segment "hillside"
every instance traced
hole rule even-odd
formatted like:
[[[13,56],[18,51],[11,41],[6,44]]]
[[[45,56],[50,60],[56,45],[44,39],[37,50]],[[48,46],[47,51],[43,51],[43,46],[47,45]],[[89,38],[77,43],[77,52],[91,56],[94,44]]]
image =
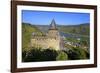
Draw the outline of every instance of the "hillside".
[[[29,42],[30,44],[30,40],[32,33],[32,32],[36,32],[41,33],[39,29],[35,26],[27,23],[22,23],[22,47],[23,49],[27,49],[30,45]]]

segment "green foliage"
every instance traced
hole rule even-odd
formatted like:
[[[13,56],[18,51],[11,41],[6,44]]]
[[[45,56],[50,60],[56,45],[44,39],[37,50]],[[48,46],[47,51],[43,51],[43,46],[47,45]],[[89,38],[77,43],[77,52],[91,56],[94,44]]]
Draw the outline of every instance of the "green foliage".
[[[86,59],[86,54],[84,49],[80,48],[77,47],[77,48],[72,49],[79,55],[77,57],[80,59]]]
[[[74,48],[76,47],[73,47],[72,50],[67,51],[69,59],[74,60],[84,59],[88,59],[89,58],[89,54],[83,49],[78,47]]]
[[[52,61],[57,60],[55,59],[58,54],[57,53],[55,50],[47,49],[48,50],[44,50],[42,56],[43,60],[50,61]]]
[[[46,49],[42,49],[32,48],[31,50],[27,51],[23,51],[22,54],[22,62],[33,62],[46,61],[52,61],[65,60],[76,60],[85,59],[89,59],[89,53],[84,50],[85,49],[80,48],[76,47],[78,48],[74,48],[68,51],[67,50],[65,51],[59,51],[53,50],[50,48]]]
[[[68,60],[68,55],[64,52],[62,51],[61,50],[56,58],[56,60]]]
[[[22,56],[23,60],[21,61],[26,62],[30,62],[43,61],[55,61],[56,60],[57,52],[55,50],[49,49],[43,49],[45,50],[41,49],[33,48],[33,49],[27,52],[26,55],[27,56],[23,56],[25,55],[23,52]]]
[[[24,51],[22,51],[22,62],[25,60],[26,54],[27,53],[24,49]]]
[[[90,42],[89,43],[89,38],[85,38],[85,37],[81,39],[80,44],[84,46],[89,46]]]

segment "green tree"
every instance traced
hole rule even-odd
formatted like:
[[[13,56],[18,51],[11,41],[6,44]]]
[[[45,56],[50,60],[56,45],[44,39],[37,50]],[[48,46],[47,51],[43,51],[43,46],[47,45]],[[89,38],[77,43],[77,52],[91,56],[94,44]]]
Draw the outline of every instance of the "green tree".
[[[58,55],[57,51],[53,50],[49,48],[50,49],[44,49],[32,48],[33,49],[27,52],[24,51],[22,54],[22,56],[23,60],[21,61],[26,62],[32,62],[45,61],[55,61],[56,59],[57,54]]]
[[[85,55],[87,55],[85,50],[81,48],[77,47],[72,49],[74,50],[73,51],[77,54],[77,58],[80,59],[87,59],[87,56]]]
[[[56,60],[68,60],[68,55],[64,52],[62,51],[61,50],[56,58]]]

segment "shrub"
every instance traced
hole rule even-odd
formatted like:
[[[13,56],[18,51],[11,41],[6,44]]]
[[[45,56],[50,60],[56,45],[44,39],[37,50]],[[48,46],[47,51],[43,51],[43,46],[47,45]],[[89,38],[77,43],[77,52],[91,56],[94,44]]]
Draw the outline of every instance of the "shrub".
[[[33,48],[32,50],[29,51],[29,52],[27,52],[27,55],[23,53],[22,53],[23,62],[37,62],[37,61],[55,61],[56,60],[57,52],[55,50],[51,50],[51,49],[37,49],[37,48]],[[25,55],[26,55],[26,56]],[[24,57],[25,56],[25,57]]]
[[[67,52],[68,54],[69,59],[74,60],[84,59],[88,59],[89,58],[89,54],[83,49],[78,47],[75,48],[74,46],[72,49]]]
[[[61,50],[56,58],[56,60],[68,60],[68,55],[64,52],[62,51]]]
[[[86,53],[84,49],[80,48],[77,47],[77,48],[72,49],[79,54],[78,55],[79,59],[86,59],[87,58]]]
[[[43,51],[42,54],[42,59],[45,61],[55,61],[56,60],[57,52],[57,51],[49,49],[47,49]]]
[[[27,51],[23,51],[22,54],[22,62],[33,62],[46,61],[50,61],[63,60],[69,60],[67,59],[72,60],[86,59],[89,59],[89,53],[84,50],[84,49],[77,47],[75,48],[74,46],[72,49],[64,51],[59,51],[53,50],[49,48],[47,49],[42,49],[32,48],[31,50]]]

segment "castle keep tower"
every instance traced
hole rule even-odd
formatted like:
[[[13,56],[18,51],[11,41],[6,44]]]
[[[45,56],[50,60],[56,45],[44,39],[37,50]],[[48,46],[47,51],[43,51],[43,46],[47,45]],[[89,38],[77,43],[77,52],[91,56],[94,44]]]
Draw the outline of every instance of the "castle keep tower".
[[[54,19],[53,19],[51,23],[47,34],[45,35],[40,35],[42,36],[38,35],[32,35],[31,44],[32,47],[40,48],[45,49],[51,49],[60,50],[64,48],[62,48],[63,46],[61,43],[62,39],[61,41],[61,37],[58,30]]]
[[[48,33],[48,36],[55,37],[56,37],[60,36],[55,22],[54,19],[53,19],[50,25]]]

